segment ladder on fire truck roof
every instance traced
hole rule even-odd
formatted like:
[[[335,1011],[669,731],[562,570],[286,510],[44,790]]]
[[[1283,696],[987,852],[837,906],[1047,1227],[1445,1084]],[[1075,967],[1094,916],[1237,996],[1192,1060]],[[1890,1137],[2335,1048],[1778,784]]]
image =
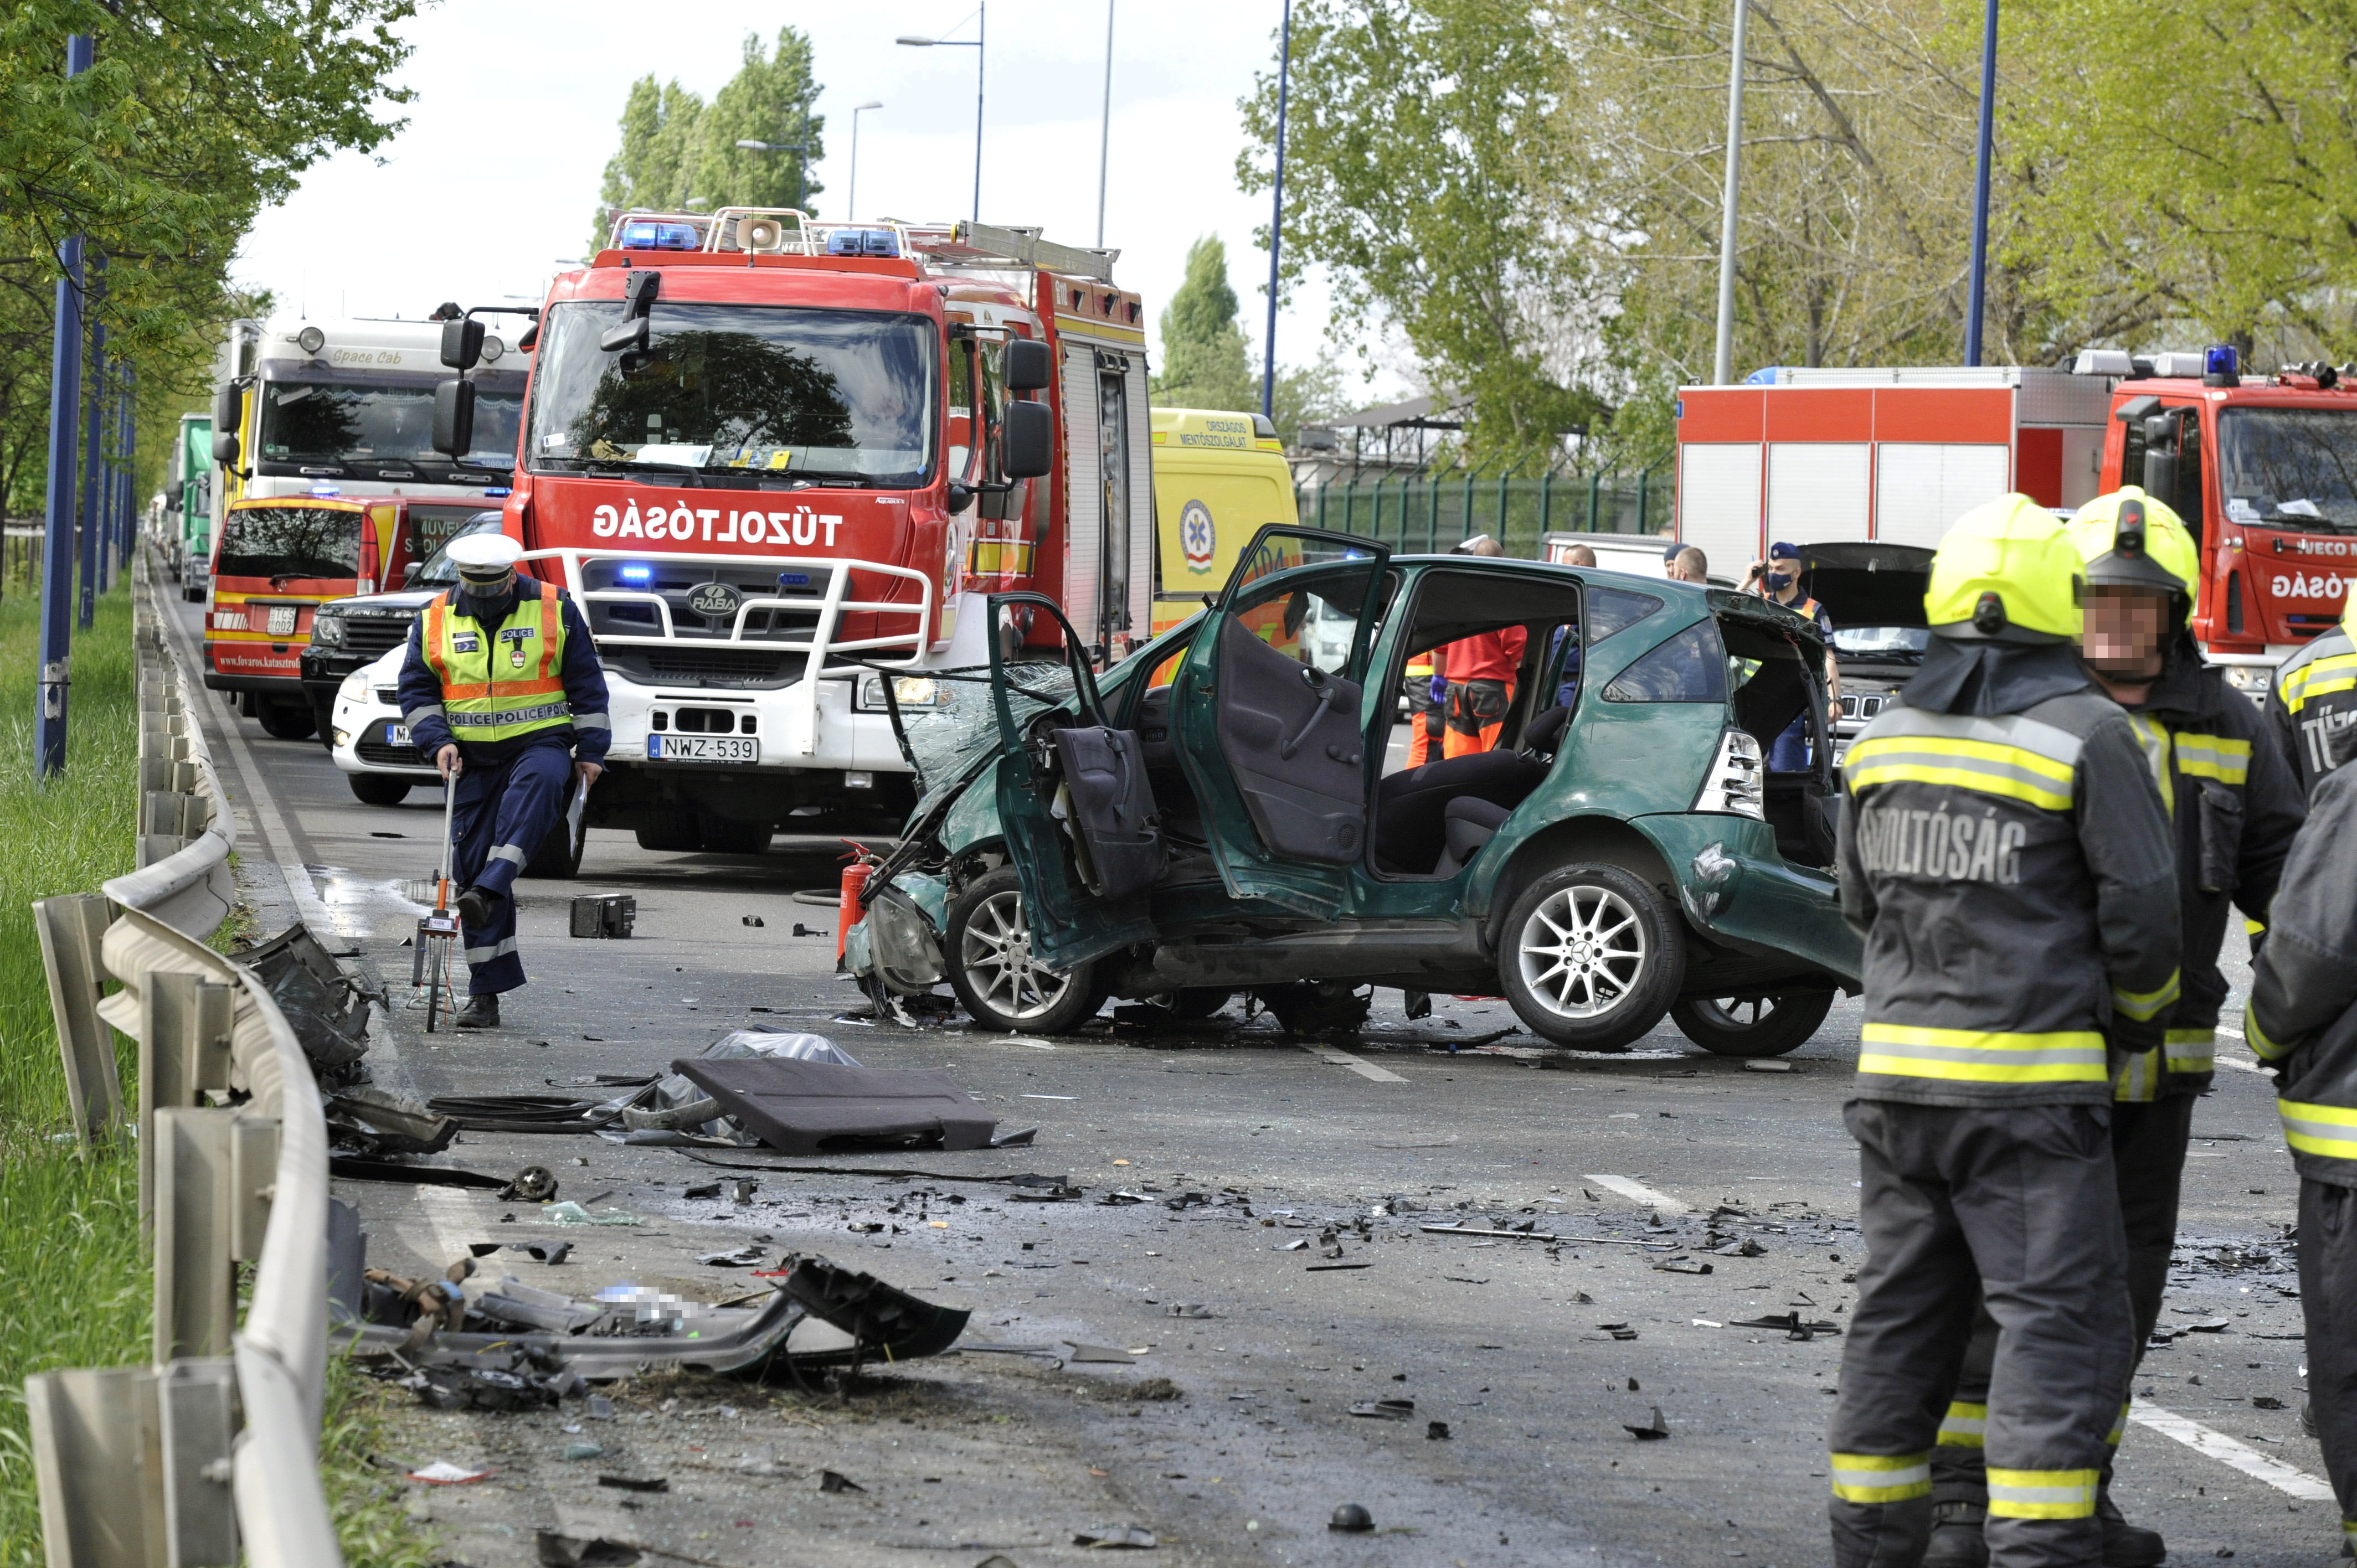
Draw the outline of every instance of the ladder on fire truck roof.
[[[630,222],[676,224],[689,227],[700,240],[695,248],[709,252],[733,252],[818,257],[827,255],[833,235],[883,230],[894,235],[899,253],[944,267],[1035,268],[1109,284],[1120,250],[1075,247],[1044,240],[1039,228],[1004,227],[961,220],[950,223],[916,223],[887,218],[868,222],[823,222],[792,208],[725,207],[710,213],[673,213],[635,209],[615,213],[609,231],[608,248],[621,249],[624,226]]]

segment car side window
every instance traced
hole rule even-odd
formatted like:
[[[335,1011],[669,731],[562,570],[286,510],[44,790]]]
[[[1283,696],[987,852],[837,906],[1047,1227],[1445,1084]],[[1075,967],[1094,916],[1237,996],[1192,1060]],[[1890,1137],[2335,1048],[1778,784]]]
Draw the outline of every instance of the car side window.
[[[1234,613],[1242,623],[1275,650],[1329,674],[1348,675],[1357,646],[1361,619],[1372,610],[1373,619],[1380,621],[1382,605],[1368,605],[1377,575],[1372,562],[1305,576],[1295,576],[1253,584],[1239,596]]]
[[[1598,643],[1651,617],[1663,607],[1664,600],[1653,595],[1591,585],[1587,588],[1587,618],[1590,642]]]
[[[1724,648],[1714,622],[1705,620],[1679,633],[1633,662],[1603,689],[1604,701],[1619,703],[1707,703],[1724,704],[1727,699],[1727,662]]]

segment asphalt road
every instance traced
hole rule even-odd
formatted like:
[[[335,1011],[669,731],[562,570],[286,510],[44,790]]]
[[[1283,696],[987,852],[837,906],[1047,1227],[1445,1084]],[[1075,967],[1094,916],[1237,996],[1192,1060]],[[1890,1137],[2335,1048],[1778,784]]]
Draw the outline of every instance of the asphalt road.
[[[531,981],[494,1035],[425,1036],[418,1012],[398,1008],[370,1058],[378,1085],[412,1095],[545,1090],[600,1073],[653,1071],[753,1021],[813,1029],[874,1067],[945,1066],[1008,1127],[1039,1127],[1024,1150],[825,1161],[842,1175],[764,1175],[749,1205],[684,1197],[716,1174],[680,1153],[573,1138],[468,1133],[450,1157],[485,1171],[549,1164],[565,1190],[640,1215],[639,1227],[559,1232],[528,1207],[452,1189],[339,1183],[364,1218],[373,1263],[436,1273],[471,1241],[587,1237],[560,1267],[490,1255],[479,1283],[506,1273],[579,1297],[624,1280],[715,1302],[762,1287],[744,1271],[698,1266],[695,1254],[740,1244],[826,1255],[974,1315],[966,1342],[1042,1348],[1057,1358],[968,1352],[889,1369],[840,1396],[680,1378],[616,1390],[616,1418],[435,1413],[383,1397],[398,1458],[495,1466],[476,1485],[411,1490],[413,1512],[474,1568],[533,1563],[535,1529],[624,1539],[709,1564],[1082,1562],[1073,1533],[1134,1524],[1157,1533],[1161,1559],[1197,1563],[1803,1564],[1825,1558],[1824,1427],[1844,1340],[1742,1325],[1787,1311],[1839,1326],[1856,1291],[1856,1165],[1841,1120],[1859,1015],[1846,1003],[1780,1073],[1704,1056],[1666,1026],[1622,1057],[1540,1057],[1521,1034],[1475,1052],[1446,1049],[1513,1023],[1503,1003],[1448,1002],[1410,1026],[1389,995],[1359,1041],[1297,1042],[1236,1010],[1188,1036],[1115,1030],[1042,1041],[880,1023],[834,973],[834,913],[791,898],[834,881],[834,843],[782,838],[762,857],[645,854],[625,834],[594,831],[579,881],[521,885],[522,945]],[[2288,1244],[2296,1190],[2264,1077],[2229,1066],[2200,1109],[2166,1324],[2209,1325],[2147,1355],[2115,1493],[2131,1518],[2163,1530],[2179,1560],[2320,1565],[2340,1545],[2317,1446],[2298,1431],[2303,1356]],[[399,890],[435,862],[439,793],[389,810],[358,805],[318,745],[270,741],[218,703],[205,716],[242,822],[244,889],[264,934],[303,913],[404,993],[414,909]],[[639,924],[627,943],[569,940],[566,901],[588,892],[632,893]],[[1029,1204],[979,1178],[1024,1171],[1067,1176],[1085,1198]],[[1345,1501],[1372,1511],[1374,1536],[1330,1533],[1329,1514]],[[1532,1240],[1433,1235],[1441,1223],[1533,1227]],[[597,1473],[669,1477],[657,1496],[599,1487]],[[1352,1416],[1353,1402],[1412,1399],[1407,1420]],[[866,1489],[820,1491],[829,1467]],[[1636,1440],[1658,1405],[1669,1437]]]

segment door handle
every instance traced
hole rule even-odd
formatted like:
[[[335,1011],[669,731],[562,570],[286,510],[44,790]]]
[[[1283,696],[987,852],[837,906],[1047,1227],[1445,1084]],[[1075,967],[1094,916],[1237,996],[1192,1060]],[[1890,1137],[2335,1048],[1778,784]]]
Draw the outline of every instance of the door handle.
[[[1317,703],[1311,714],[1297,735],[1280,747],[1280,759],[1287,761],[1292,759],[1299,748],[1324,716],[1327,709],[1335,701],[1335,688],[1330,684],[1319,682],[1317,691]]]

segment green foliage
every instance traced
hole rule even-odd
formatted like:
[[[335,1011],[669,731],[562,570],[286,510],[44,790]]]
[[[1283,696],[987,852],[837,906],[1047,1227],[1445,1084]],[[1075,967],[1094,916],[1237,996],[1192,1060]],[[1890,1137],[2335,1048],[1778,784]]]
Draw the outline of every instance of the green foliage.
[[[386,1452],[391,1444],[382,1410],[388,1391],[355,1369],[346,1357],[331,1355],[328,1369],[325,1417],[320,1447],[320,1470],[347,1568],[432,1568],[447,1560],[433,1530],[423,1528],[408,1510],[408,1486],[396,1476],[369,1465],[370,1456]]]
[[[1563,435],[1583,429],[1604,411],[1577,328],[1581,306],[1592,304],[1593,271],[1548,193],[1577,185],[1583,150],[1552,132],[1573,113],[1573,22],[1510,0],[1299,0],[1293,12],[1284,259],[1289,279],[1311,263],[1327,266],[1344,314],[1389,322],[1403,333],[1434,384],[1453,389],[1470,403],[1469,447],[1481,457],[1543,466],[1555,456]],[[1241,106],[1253,145],[1239,158],[1239,178],[1247,191],[1271,186],[1277,83],[1272,68]]]
[[[1209,234],[1197,240],[1188,252],[1183,283],[1173,294],[1161,317],[1162,368],[1151,389],[1154,403],[1159,406],[1246,412],[1259,409],[1259,381],[1248,366],[1246,341],[1238,322],[1239,300],[1228,280],[1224,242]]]
[[[766,52],[757,34],[745,37],[740,69],[708,103],[675,81],[660,86],[651,74],[632,84],[620,116],[621,146],[607,166],[589,250],[603,247],[613,213],[633,208],[672,211],[716,209],[724,206],[787,207],[797,205],[816,214],[814,199],[824,189],[815,172],[824,155],[824,116],[803,113],[823,90],[814,81],[813,47],[807,36],[790,27],[780,28],[774,52]],[[739,139],[795,146],[807,137],[807,154],[737,148]]]

